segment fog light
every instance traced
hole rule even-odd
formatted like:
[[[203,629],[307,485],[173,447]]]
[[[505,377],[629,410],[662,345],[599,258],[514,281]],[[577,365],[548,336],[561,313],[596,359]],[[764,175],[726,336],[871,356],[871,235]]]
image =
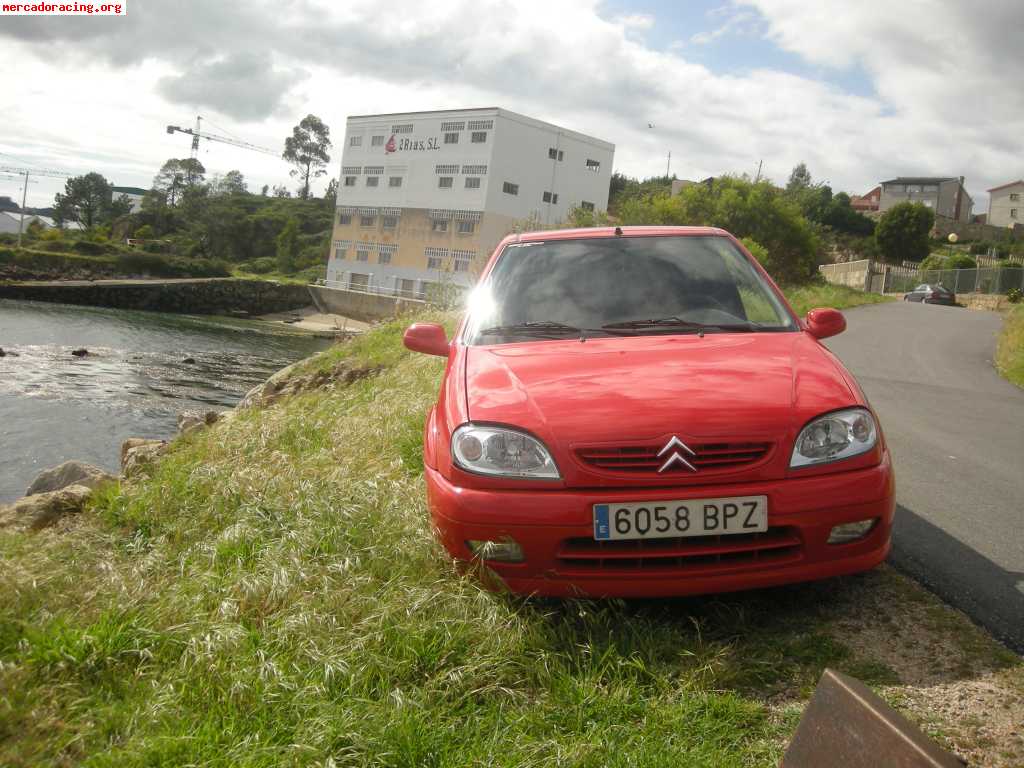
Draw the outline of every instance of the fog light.
[[[833,527],[828,538],[827,543],[832,544],[839,544],[848,543],[864,537],[872,530],[878,519],[871,519],[838,525]]]
[[[466,543],[473,555],[483,560],[510,563],[519,563],[525,560],[524,554],[519,544],[512,539],[508,538],[502,541],[491,541],[469,540]]]

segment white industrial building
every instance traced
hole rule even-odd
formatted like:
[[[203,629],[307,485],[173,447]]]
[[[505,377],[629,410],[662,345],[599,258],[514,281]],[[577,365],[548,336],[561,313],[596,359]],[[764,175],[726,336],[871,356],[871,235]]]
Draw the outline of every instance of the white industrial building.
[[[347,122],[339,180],[336,217],[327,271],[328,286],[409,296],[424,296],[435,283],[469,286],[499,241],[518,226],[548,227],[564,223],[573,207],[606,210],[615,147],[607,142],[499,108],[484,108],[350,117]]]

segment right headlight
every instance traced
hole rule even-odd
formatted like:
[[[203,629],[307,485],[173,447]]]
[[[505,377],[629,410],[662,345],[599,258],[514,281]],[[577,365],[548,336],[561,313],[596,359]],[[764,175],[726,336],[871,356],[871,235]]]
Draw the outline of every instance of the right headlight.
[[[877,444],[877,428],[871,413],[866,409],[857,407],[833,412],[814,419],[803,428],[797,438],[790,463],[791,468],[822,464],[849,458],[870,451]]]
[[[523,432],[498,426],[464,424],[454,431],[451,443],[453,456],[457,465],[466,470],[480,474],[505,477],[549,479],[559,479],[560,475],[548,450],[539,440]]]

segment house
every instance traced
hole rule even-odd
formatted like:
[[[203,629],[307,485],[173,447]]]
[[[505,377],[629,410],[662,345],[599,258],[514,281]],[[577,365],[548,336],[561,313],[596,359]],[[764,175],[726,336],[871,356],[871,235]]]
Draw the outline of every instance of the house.
[[[895,205],[905,202],[919,203],[932,209],[937,217],[944,217],[958,222],[971,223],[973,201],[964,187],[964,176],[958,177],[898,177],[881,183],[881,193],[878,210],[884,212]]]
[[[1009,227],[1019,224],[1024,224],[1024,180],[1016,180],[988,190],[990,196],[987,223],[994,226]]]
[[[531,226],[554,226],[566,220],[573,209],[605,210],[608,200],[614,145],[593,137],[499,108],[486,108],[353,116],[347,119],[337,194],[337,207],[326,278],[327,287],[419,298],[442,285],[470,287],[498,242],[521,222],[529,221]]]
[[[685,188],[699,184],[705,185],[710,188],[712,186],[715,177],[708,177],[698,182],[698,181],[676,179],[672,180],[671,193],[674,196],[680,194]]]
[[[123,196],[127,198],[131,202],[132,206],[129,212],[136,213],[141,210],[143,197],[148,190],[136,187],[131,187],[111,186],[112,200],[116,200]]]
[[[0,211],[0,233],[18,234],[21,224],[21,213],[17,211]],[[55,220],[46,216],[25,212],[24,217],[24,230],[27,231],[28,227],[34,222],[47,229],[57,226]],[[75,222],[65,222],[64,228],[68,230],[78,230],[82,227]]]
[[[876,187],[863,196],[855,196],[851,197],[851,207],[855,210],[863,213],[879,211],[880,200],[882,191],[881,185]]]

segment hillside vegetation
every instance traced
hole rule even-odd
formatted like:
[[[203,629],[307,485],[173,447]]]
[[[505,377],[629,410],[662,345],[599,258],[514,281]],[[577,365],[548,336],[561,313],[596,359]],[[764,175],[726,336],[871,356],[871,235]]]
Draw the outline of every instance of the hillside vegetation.
[[[1021,763],[1011,716],[1024,700],[1021,661],[917,587],[885,568],[856,578],[743,594],[670,601],[530,601],[482,591],[475,578],[458,575],[430,536],[420,459],[423,417],[435,397],[444,361],[405,352],[399,340],[404,323],[392,323],[303,363],[292,374],[346,370],[325,388],[241,411],[208,429],[187,433],[141,480],[102,491],[86,513],[35,535],[0,530],[0,765],[175,766],[465,766],[776,766],[811,690],[826,664],[867,680],[945,744],[988,766]]]

